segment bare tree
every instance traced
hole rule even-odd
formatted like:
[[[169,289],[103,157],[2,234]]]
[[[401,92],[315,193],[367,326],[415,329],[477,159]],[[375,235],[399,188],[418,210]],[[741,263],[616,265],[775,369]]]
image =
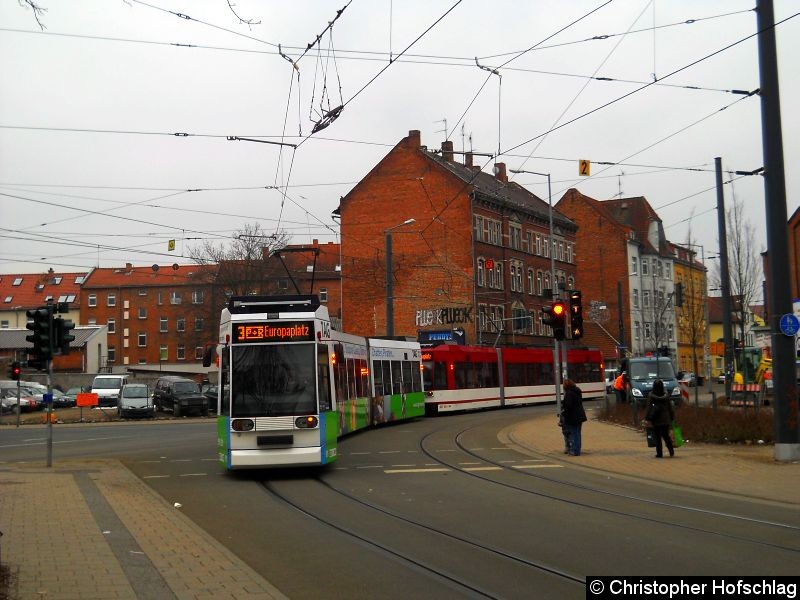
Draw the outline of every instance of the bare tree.
[[[37,23],[42,30],[46,29],[46,28],[40,19],[48,9],[41,6],[32,0],[18,0],[20,6],[25,7],[29,7],[33,11],[34,17]]]
[[[761,251],[756,248],[755,233],[755,226],[745,218],[743,202],[738,200],[734,197],[731,207],[726,211],[726,221],[728,248],[728,267],[730,278],[730,297],[740,304],[741,314],[739,320],[739,336],[734,330],[734,338],[739,340],[744,347],[747,326],[745,317],[754,299],[758,297],[763,279],[760,258]],[[712,277],[717,287],[721,287],[721,277],[719,263],[714,265]]]

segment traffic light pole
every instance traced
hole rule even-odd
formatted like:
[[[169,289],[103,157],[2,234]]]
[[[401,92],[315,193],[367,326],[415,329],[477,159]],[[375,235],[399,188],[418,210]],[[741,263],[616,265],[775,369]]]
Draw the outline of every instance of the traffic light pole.
[[[52,359],[47,361],[48,370],[47,368],[47,392],[49,399],[47,410],[47,427],[48,431],[47,440],[47,458],[46,467],[52,467],[53,451],[53,434],[52,421],[53,411],[52,378]]]
[[[16,414],[17,412],[16,427],[19,428],[20,426],[21,402],[20,380],[17,380],[17,399]]]

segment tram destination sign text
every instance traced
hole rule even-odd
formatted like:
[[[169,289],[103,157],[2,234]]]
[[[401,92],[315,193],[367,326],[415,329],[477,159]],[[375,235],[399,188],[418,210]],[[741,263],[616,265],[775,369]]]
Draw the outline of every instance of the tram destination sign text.
[[[233,329],[233,343],[245,343],[303,341],[314,341],[314,321],[284,321],[278,323],[248,322],[236,324]]]

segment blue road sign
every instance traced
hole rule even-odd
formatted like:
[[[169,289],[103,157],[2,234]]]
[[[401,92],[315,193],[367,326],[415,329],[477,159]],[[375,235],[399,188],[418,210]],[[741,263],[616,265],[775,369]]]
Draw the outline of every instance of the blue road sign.
[[[47,393],[43,394],[43,403],[45,404],[49,404],[53,402],[53,394],[51,393]]]
[[[787,336],[793,336],[797,334],[798,330],[800,330],[800,322],[794,314],[788,313],[782,316],[780,320],[780,328],[782,333]]]

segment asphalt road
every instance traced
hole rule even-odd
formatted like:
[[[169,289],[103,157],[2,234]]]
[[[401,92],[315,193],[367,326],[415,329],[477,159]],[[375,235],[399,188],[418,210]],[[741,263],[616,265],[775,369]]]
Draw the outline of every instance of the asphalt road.
[[[510,449],[498,441],[498,432],[531,414],[553,407],[535,407],[419,420],[359,433],[342,440],[340,460],[327,468],[228,474],[215,463],[215,429],[214,422],[195,420],[56,427],[54,458],[105,456],[119,458],[169,502],[180,502],[182,511],[291,598],[468,598],[585,598],[584,579],[591,575],[735,575],[794,574],[800,549],[800,515],[763,502],[660,486],[559,466],[538,455]],[[42,460],[46,429],[24,428],[0,433],[0,460]]]

